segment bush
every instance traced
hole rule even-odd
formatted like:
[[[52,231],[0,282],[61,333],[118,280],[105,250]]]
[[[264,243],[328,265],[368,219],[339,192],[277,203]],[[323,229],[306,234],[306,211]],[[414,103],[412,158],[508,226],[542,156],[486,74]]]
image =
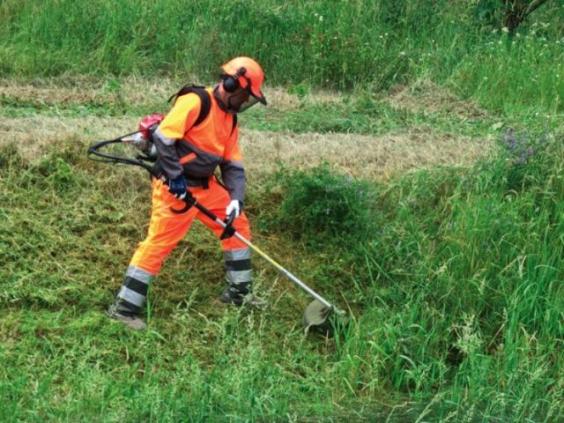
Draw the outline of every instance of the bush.
[[[308,171],[301,171],[281,170],[277,175],[276,179],[278,184],[283,187],[283,199],[276,218],[276,223],[282,226],[296,238],[305,240],[308,244],[325,243],[352,245],[357,242],[367,239],[372,226],[371,217],[374,190],[368,183],[337,173],[327,163]]]

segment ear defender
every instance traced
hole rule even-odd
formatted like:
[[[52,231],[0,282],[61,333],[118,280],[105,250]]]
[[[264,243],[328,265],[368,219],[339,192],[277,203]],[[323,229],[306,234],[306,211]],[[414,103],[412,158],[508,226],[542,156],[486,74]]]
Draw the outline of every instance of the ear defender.
[[[227,93],[232,93],[237,90],[240,86],[239,80],[238,79],[246,73],[246,69],[244,67],[240,67],[234,75],[224,75],[223,80],[223,87]]]

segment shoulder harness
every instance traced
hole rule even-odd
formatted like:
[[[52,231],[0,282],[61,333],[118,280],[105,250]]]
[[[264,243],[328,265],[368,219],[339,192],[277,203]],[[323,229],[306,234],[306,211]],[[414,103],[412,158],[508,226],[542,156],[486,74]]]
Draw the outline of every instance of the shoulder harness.
[[[200,99],[201,103],[201,108],[198,117],[195,122],[193,126],[197,126],[205,120],[209,114],[211,107],[211,100],[210,96],[208,92],[204,86],[192,85],[185,85],[176,93],[171,96],[168,100],[168,102],[175,101],[179,97],[191,93],[197,94]],[[237,126],[237,115],[233,115],[233,124],[231,132],[232,134]]]

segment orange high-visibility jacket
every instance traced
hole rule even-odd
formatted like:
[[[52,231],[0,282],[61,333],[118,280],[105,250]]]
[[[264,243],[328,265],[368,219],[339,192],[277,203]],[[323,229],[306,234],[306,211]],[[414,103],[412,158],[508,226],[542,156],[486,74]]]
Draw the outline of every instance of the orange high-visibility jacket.
[[[220,108],[210,88],[206,89],[210,95],[210,109],[206,118],[199,125],[194,126],[201,110],[201,100],[197,94],[191,93],[178,97],[174,105],[156,130],[154,136],[155,145],[159,154],[159,162],[163,170],[169,178],[175,178],[184,173],[189,178],[202,178],[211,177],[219,165],[223,181],[230,194],[231,198],[243,202],[245,191],[245,174],[240,150],[238,144],[238,127],[233,127],[233,116]]]

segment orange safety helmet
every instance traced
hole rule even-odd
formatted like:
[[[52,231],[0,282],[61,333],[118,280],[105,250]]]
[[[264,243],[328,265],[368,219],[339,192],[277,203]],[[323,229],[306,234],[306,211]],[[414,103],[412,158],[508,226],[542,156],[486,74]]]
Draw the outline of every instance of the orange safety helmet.
[[[249,87],[250,94],[260,102],[265,105],[267,104],[265,97],[261,90],[262,85],[265,79],[263,70],[259,64],[254,60],[248,57],[236,57],[223,65],[222,67],[225,76],[230,77],[234,83],[238,83],[243,88]]]

